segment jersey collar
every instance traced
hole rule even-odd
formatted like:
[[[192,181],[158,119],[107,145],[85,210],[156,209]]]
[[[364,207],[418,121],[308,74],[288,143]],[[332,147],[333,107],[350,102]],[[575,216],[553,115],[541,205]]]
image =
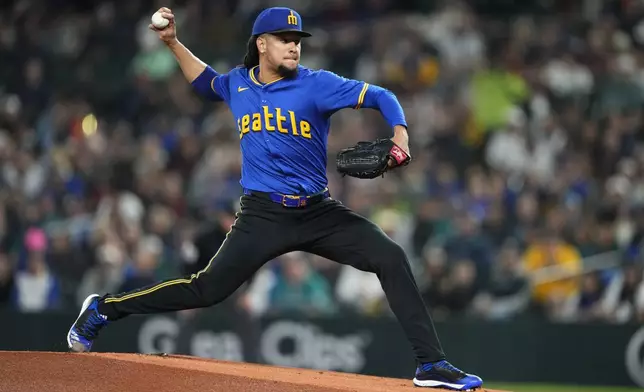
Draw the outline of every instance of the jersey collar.
[[[256,71],[259,72],[259,67],[258,65],[253,67],[249,70],[249,77],[253,83],[254,83],[259,86],[266,86],[274,83],[278,81],[283,79],[283,77],[281,77],[270,82],[264,84],[260,82],[259,81],[255,74]]]

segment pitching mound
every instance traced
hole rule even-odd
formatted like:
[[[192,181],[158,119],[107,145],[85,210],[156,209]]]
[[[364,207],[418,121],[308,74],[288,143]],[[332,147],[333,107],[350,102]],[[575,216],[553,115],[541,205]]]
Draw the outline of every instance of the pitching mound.
[[[0,352],[0,391],[23,392],[87,392],[121,392],[129,390],[137,392],[149,391],[158,392],[192,391],[203,392],[213,391],[230,392],[260,391],[265,392],[315,392],[332,391],[377,392],[420,391],[408,380],[381,378],[334,372],[275,367],[243,363],[218,361],[184,356],[163,356],[109,353],[90,353],[84,354],[41,352]],[[429,392],[435,389],[422,389]]]

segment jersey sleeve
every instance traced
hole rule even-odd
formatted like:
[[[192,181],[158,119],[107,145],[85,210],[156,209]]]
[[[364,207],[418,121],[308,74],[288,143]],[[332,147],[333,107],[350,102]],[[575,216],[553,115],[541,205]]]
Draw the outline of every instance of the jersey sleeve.
[[[358,109],[362,106],[369,84],[365,82],[346,78],[329,71],[323,70],[318,73],[315,86],[316,92],[316,101],[318,109],[325,113],[331,113],[341,109],[348,108]]]
[[[222,101],[229,102],[230,98],[230,90],[229,85],[230,73],[218,73],[208,65],[201,74],[191,83],[196,92],[205,99],[212,101]]]
[[[230,86],[229,82],[230,78],[229,72],[224,74],[219,74],[212,79],[210,85],[212,90],[215,94],[215,100],[222,100],[229,103],[230,97]]]

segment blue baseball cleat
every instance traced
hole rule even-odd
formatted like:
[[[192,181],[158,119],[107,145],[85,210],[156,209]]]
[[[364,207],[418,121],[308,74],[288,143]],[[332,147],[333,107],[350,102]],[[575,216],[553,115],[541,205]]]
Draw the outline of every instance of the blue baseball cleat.
[[[414,385],[418,387],[427,387],[442,388],[461,391],[473,390],[482,386],[483,382],[480,377],[466,373],[458,369],[445,360],[434,363],[429,363],[423,364],[417,368],[415,376],[413,380]]]
[[[82,305],[79,316],[69,330],[67,337],[68,346],[71,351],[78,352],[86,352],[91,350],[93,340],[97,337],[100,329],[108,324],[107,317],[99,313],[97,308],[99,295],[93,294],[86,298]]]

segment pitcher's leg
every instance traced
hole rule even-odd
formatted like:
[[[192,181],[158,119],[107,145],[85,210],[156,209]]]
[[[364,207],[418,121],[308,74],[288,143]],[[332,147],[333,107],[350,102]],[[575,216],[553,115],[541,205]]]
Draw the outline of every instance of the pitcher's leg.
[[[203,270],[191,275],[165,281],[129,292],[115,295],[106,295],[99,300],[98,311],[107,316],[109,320],[116,320],[131,314],[140,314],[159,313],[211,306],[224,300],[230,295],[267,261],[281,251],[283,247],[280,241],[265,233],[278,227],[272,227],[264,221],[241,215],[233,225],[218,251]]]
[[[432,362],[441,360],[445,357],[430,315],[420,294],[405,253],[402,248],[388,237],[379,227],[333,200],[324,213],[318,215],[314,222],[309,223],[310,233],[307,238],[311,238],[304,250],[341,263],[350,265],[361,270],[375,273],[378,277],[391,309],[400,323],[412,347],[416,357],[421,362]]]
[[[158,313],[210,306],[220,302],[228,297],[247,280],[266,262],[292,249],[296,229],[289,218],[281,214],[278,205],[263,205],[258,201],[246,196],[242,201],[242,210],[216,255],[212,258],[208,266],[198,273],[176,279],[167,280],[154,285],[115,295],[108,294],[102,297],[95,295],[89,296],[84,302],[78,317],[70,329],[67,336],[68,345],[72,351],[89,351],[100,330],[108,323],[133,314],[143,314]]]
[[[455,367],[446,360],[431,318],[419,292],[406,256],[402,248],[389,238],[379,227],[335,201],[330,201],[325,205],[311,211],[309,218],[300,230],[308,240],[305,244],[305,250],[377,275],[391,308],[401,325],[412,347],[418,363],[413,382],[418,387],[437,387],[455,390],[467,390],[481,387],[482,381],[480,377],[466,373]]]

